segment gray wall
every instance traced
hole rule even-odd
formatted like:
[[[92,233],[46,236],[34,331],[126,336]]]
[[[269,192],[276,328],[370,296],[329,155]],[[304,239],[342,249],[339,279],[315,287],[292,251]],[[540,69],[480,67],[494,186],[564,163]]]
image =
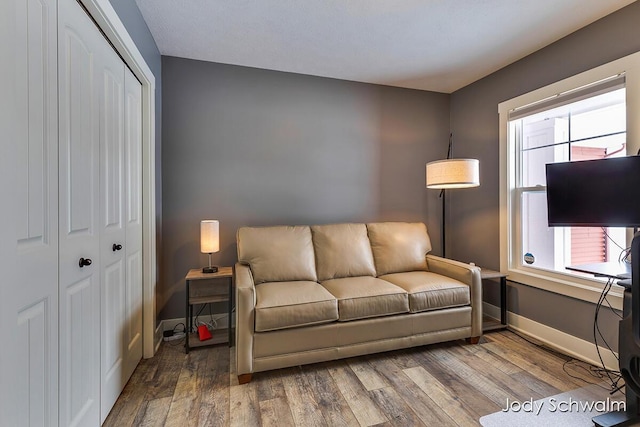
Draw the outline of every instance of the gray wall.
[[[168,57],[163,57],[163,253],[162,264],[164,281],[159,291],[160,319],[184,317],[184,276],[189,269],[206,265],[206,255],[199,253],[199,220],[220,219],[221,251],[213,256],[214,264],[230,265],[236,261],[235,232],[242,225],[303,224],[389,220],[425,221],[430,230],[435,252],[439,250],[440,201],[437,192],[425,189],[425,163],[445,156],[449,130],[449,95],[366,84]]]
[[[451,119],[452,131],[456,138],[457,156],[479,158],[481,163],[481,186],[473,191],[452,192],[447,245],[447,252],[451,257],[496,269],[499,265],[499,147],[498,104],[504,101],[627,55],[640,50],[640,2],[636,2],[489,76],[453,93],[451,97]],[[509,296],[510,310],[536,321],[584,339],[591,340],[594,309],[592,304],[521,285],[512,284]],[[602,324],[609,341],[617,342],[617,324],[615,316],[607,312]],[[494,292],[487,290],[487,299],[496,301]]]
[[[161,257],[162,247],[162,179],[162,159],[161,155],[162,127],[162,62],[160,53],[155,41],[134,0],[110,0],[111,4],[154,75],[156,87],[155,94],[155,137],[156,143],[155,147],[156,163],[156,222],[157,226],[156,237],[157,256]],[[159,267],[158,276],[158,282],[162,282],[162,272]]]

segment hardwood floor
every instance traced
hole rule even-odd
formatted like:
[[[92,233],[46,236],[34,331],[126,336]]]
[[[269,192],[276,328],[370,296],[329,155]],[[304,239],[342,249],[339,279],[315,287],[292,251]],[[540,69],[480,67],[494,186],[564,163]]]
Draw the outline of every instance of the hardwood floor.
[[[379,426],[477,426],[480,417],[501,410],[508,400],[534,400],[582,387],[599,381],[575,364],[568,364],[564,369],[580,379],[572,378],[562,367],[570,358],[535,346],[510,331],[501,331],[485,335],[477,346],[460,341],[254,374],[250,384],[238,385],[234,365],[233,350],[223,345],[195,350],[186,355],[180,343],[164,343],[155,357],[141,362],[105,422],[105,426]]]

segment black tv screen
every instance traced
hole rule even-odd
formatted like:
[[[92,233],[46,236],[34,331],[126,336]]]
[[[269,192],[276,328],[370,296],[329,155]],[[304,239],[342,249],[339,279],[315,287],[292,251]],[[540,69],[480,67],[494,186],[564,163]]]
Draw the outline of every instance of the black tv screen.
[[[616,158],[547,164],[546,170],[548,219],[549,226],[595,226],[618,227],[640,227],[640,155]]]

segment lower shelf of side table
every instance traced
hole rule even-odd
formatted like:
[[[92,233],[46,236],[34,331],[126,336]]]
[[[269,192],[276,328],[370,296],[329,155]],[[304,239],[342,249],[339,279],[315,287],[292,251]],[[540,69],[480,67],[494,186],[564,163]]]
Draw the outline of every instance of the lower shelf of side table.
[[[484,317],[483,315],[483,332],[487,332],[497,330],[502,330],[507,329],[507,325],[501,323],[499,319],[497,319],[485,315]]]
[[[506,329],[507,327],[507,287],[506,280],[507,274],[485,268],[481,268],[481,280],[496,279],[500,279],[500,320],[494,318],[486,315],[483,316],[483,332]]]
[[[195,348],[224,343],[228,343],[228,331],[227,327],[222,329],[216,329],[210,333],[212,333],[212,338],[204,341],[200,341],[198,333],[192,333],[188,334],[189,344],[188,342],[189,348]]]

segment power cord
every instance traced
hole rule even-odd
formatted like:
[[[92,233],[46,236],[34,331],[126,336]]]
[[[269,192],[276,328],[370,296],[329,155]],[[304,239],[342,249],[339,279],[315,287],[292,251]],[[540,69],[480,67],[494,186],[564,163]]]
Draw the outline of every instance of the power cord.
[[[172,330],[165,331],[165,338],[163,339],[165,343],[170,346],[175,347],[184,345],[184,341],[187,336],[187,329],[184,323],[181,322],[176,324]],[[179,338],[175,336],[179,334],[184,334]],[[168,338],[166,337],[176,337],[174,338]]]
[[[608,390],[612,395],[623,386],[618,384],[622,377],[614,371],[614,372],[603,368],[594,366],[585,362],[573,358],[563,363],[563,371],[572,378],[579,380],[588,384],[594,384],[601,388]],[[588,375],[598,380],[598,382],[592,382],[588,381],[582,377],[572,374],[568,369],[568,367],[572,367],[577,370],[585,372],[585,375]],[[616,379],[615,386],[612,382],[609,387],[604,387],[601,383],[603,380],[608,379],[607,371]]]
[[[199,320],[198,319],[201,313],[203,312],[204,308],[208,306],[208,304],[203,304],[199,309],[194,317],[194,318],[192,322],[193,328],[190,332],[193,333],[197,331],[198,324]]]
[[[618,260],[619,262],[623,262],[630,263],[630,261],[631,247],[627,247],[625,248],[623,247],[614,240],[608,233],[605,227],[601,227],[602,230],[607,238],[619,248],[621,249],[621,253],[619,255]]]
[[[218,329],[218,324],[216,319],[215,319],[210,307],[211,303],[206,303],[201,306],[198,311],[194,317],[192,324],[195,329],[190,332],[196,332],[199,325],[203,325],[207,326],[211,330]],[[204,310],[209,305],[209,312],[210,322],[206,322],[199,319],[200,316]]]
[[[606,368],[598,343],[598,336],[606,347],[614,356],[618,360],[620,360],[604,337],[599,327],[598,319],[600,310],[605,300],[611,311],[618,316],[620,316],[606,298],[611,288],[614,283],[614,279],[609,278],[604,286],[596,305],[593,326],[593,336],[596,349],[602,368],[598,368],[599,372],[608,378],[611,387],[610,389],[612,394],[620,389],[619,383],[622,378],[619,371],[611,370]]]
[[[607,238],[619,248],[623,251],[626,249],[624,248],[613,239],[608,233],[605,227],[601,227],[602,230]]]
[[[631,263],[631,247],[628,247],[622,251],[619,257],[619,260],[620,262]]]

